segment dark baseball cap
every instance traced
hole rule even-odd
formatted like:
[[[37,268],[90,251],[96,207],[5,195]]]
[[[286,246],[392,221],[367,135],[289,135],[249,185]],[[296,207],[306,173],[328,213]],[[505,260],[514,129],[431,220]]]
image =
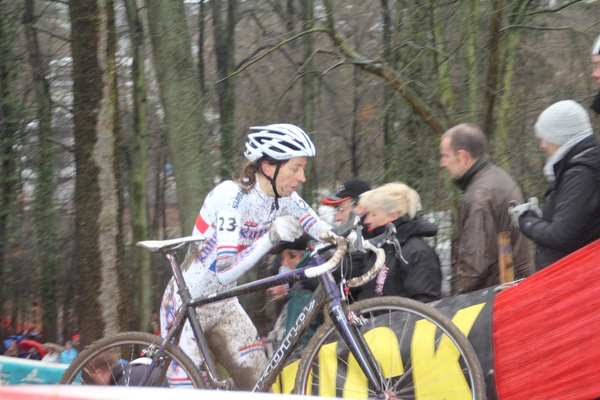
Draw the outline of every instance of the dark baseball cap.
[[[352,179],[345,182],[338,188],[337,193],[333,196],[329,198],[325,198],[320,201],[326,205],[333,206],[338,204],[345,200],[350,199],[356,199],[363,193],[367,191],[371,190],[371,186],[366,182],[362,180],[358,179]]]

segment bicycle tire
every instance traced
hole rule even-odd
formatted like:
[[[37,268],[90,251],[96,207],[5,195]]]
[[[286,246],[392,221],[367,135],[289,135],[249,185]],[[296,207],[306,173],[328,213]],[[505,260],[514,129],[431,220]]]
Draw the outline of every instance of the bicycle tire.
[[[483,372],[476,353],[468,340],[451,320],[429,305],[409,299],[398,297],[380,297],[365,300],[352,304],[349,309],[357,315],[367,318],[368,324],[360,328],[360,333],[365,339],[373,352],[384,379],[382,386],[390,396],[400,399],[425,398],[429,399],[460,398],[482,400],[486,398],[486,388]],[[354,398],[374,398],[376,395],[353,356],[348,356],[348,350],[343,342],[336,343],[336,329],[330,320],[313,335],[303,352],[298,368],[294,390],[296,394]],[[418,326],[419,335],[412,335]],[[427,332],[428,336],[420,333]]]
[[[75,359],[65,371],[62,376],[59,384],[87,384],[97,385],[93,378],[94,368],[89,362],[106,351],[114,351],[119,359],[127,361],[123,366],[126,376],[131,376],[132,361],[140,358],[141,350],[152,346],[159,347],[163,339],[155,335],[143,332],[123,332],[101,339],[87,346]],[[181,368],[186,372],[190,382],[185,384],[198,388],[205,388],[206,384],[199,369],[191,359],[177,345],[170,343],[165,346],[164,355],[169,362],[169,367],[176,367]],[[147,382],[146,386],[163,386],[156,379],[152,382]],[[136,386],[128,381],[124,386]],[[112,366],[108,366],[107,370],[111,370]]]

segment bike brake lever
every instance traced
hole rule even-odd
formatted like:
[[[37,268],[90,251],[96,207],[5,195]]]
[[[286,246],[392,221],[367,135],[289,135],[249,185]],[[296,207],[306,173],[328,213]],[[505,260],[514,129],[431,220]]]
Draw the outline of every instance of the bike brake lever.
[[[353,230],[357,228],[356,227],[360,225],[360,217],[355,211],[351,211],[348,220],[342,224],[332,228],[331,231],[337,235],[345,237]]]
[[[357,236],[356,243],[356,249],[361,252],[364,253],[366,253],[366,249],[364,248],[363,243],[362,229],[363,229],[362,225],[359,224],[356,229]]]
[[[395,238],[396,230],[395,226],[391,222],[386,225],[385,230],[382,234],[374,238],[367,240],[375,247],[379,248],[385,244],[388,240],[393,242]]]

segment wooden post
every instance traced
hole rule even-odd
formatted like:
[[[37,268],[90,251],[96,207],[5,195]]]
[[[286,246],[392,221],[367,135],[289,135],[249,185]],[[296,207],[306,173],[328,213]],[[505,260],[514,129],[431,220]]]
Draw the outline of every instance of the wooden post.
[[[514,268],[510,236],[510,231],[506,231],[498,233],[498,258],[499,272],[500,284],[514,281]]]

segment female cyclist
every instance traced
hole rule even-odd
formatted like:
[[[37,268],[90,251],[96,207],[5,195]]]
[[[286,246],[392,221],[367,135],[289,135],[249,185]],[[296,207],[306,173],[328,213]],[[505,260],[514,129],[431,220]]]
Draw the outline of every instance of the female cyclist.
[[[305,182],[305,169],[308,157],[315,157],[315,148],[307,134],[299,127],[289,124],[275,124],[262,127],[252,127],[246,146],[245,156],[250,161],[242,168],[239,178],[234,181],[223,181],[208,194],[200,211],[192,235],[202,235],[208,239],[200,250],[199,255],[184,272],[184,278],[189,286],[192,297],[199,297],[235,286],[237,278],[253,267],[270,248],[281,241],[293,241],[306,231],[317,239],[319,231],[331,228],[295,193],[300,183]],[[256,328],[236,298],[198,307],[198,315],[212,352],[231,375],[237,387],[242,390],[251,390],[268,362]],[[181,304],[175,283],[172,279],[165,291],[160,308],[161,331],[166,335],[166,327],[174,318],[174,314]],[[195,361],[200,361],[200,356],[189,323],[184,328],[179,346]],[[185,376],[169,375],[170,385],[186,384]]]

